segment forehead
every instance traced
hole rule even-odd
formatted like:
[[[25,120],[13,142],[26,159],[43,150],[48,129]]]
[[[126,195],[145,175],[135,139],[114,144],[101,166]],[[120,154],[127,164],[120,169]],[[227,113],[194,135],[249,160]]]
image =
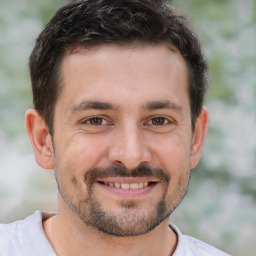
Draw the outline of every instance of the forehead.
[[[75,104],[82,100],[94,98],[100,99],[101,98],[112,100],[120,100],[122,95],[133,95],[131,100],[143,100],[147,101],[154,96],[156,100],[164,95],[168,90],[175,98],[175,94],[184,94],[188,98],[188,84],[186,63],[180,53],[175,49],[167,45],[135,45],[127,46],[103,45],[88,50],[84,49],[80,49],[68,53],[63,59],[61,66],[61,78],[62,82],[61,89],[60,98],[65,98],[66,102],[70,102],[70,104]]]

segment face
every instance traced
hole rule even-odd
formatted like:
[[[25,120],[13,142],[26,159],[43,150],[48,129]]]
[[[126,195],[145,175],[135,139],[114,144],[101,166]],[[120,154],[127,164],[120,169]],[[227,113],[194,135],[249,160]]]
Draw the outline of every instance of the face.
[[[87,51],[79,51],[66,56],[63,61],[61,69],[62,79],[62,90],[56,103],[54,125],[54,166],[57,182],[62,199],[59,204],[64,204],[85,223],[106,233],[118,236],[133,236],[148,232],[167,218],[183,197],[187,188],[191,169],[196,163],[192,156],[194,140],[191,128],[191,118],[186,65],[182,57],[177,51],[171,50],[165,45],[157,46],[141,46],[127,48],[116,46],[103,46]]]

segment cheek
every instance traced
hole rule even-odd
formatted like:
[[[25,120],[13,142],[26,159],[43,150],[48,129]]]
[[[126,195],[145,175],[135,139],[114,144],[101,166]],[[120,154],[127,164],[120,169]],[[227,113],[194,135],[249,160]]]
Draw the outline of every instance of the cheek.
[[[85,175],[86,171],[96,167],[104,157],[106,150],[106,146],[104,140],[100,139],[80,133],[79,133],[67,140],[63,140],[56,149],[57,156],[57,160],[62,168],[67,172],[72,169],[72,175]]]
[[[190,159],[190,150],[191,152],[189,140],[181,139],[179,136],[175,135],[171,135],[173,136],[166,137],[161,139],[154,142],[153,150],[152,151],[154,155],[158,165],[166,170],[177,170],[175,169],[185,170],[189,169]]]

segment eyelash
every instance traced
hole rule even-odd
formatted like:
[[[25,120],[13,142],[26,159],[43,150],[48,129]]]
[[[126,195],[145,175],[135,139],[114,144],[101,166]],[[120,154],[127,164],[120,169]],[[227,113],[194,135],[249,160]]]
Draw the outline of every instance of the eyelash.
[[[167,119],[167,118],[160,116],[155,117],[151,118],[149,122],[147,122],[151,124],[149,125],[158,126],[164,126],[171,123],[170,120]],[[154,125],[154,121],[158,122],[160,121],[160,123],[161,123],[162,120],[163,123],[161,124],[155,124]]]
[[[86,124],[94,126],[108,125],[106,124],[109,123],[105,118],[97,116],[93,116],[95,117],[91,117],[86,119],[82,121],[82,124]],[[101,123],[99,124],[93,124],[89,122],[96,121],[97,118],[98,122],[100,119]]]

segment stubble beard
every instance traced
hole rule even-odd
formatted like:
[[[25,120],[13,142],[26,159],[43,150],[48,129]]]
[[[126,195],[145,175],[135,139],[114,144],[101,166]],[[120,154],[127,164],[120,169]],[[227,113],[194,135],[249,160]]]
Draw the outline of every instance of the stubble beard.
[[[59,173],[62,173],[62,169],[56,169],[55,174],[58,189],[63,199],[67,205],[85,224],[95,228],[109,235],[120,237],[127,237],[143,235],[151,231],[170,216],[170,215],[182,200],[186,193],[189,181],[189,177],[184,179],[184,177],[179,180],[179,186],[175,192],[175,195],[167,195],[168,188],[171,176],[161,169],[151,168],[145,165],[142,165],[133,170],[128,170],[124,167],[120,166],[114,166],[104,169],[94,169],[86,173],[84,181],[87,186],[86,198],[76,199],[79,197],[70,194],[68,189],[63,186],[62,177]],[[163,191],[162,196],[156,205],[155,210],[147,211],[138,211],[139,206],[136,200],[124,200],[120,202],[121,212],[115,213],[104,210],[100,202],[94,196],[92,187],[96,179],[107,177],[118,177],[154,177],[159,179],[163,187]],[[78,186],[77,183],[73,177],[73,184]],[[77,186],[77,192],[79,189]]]

